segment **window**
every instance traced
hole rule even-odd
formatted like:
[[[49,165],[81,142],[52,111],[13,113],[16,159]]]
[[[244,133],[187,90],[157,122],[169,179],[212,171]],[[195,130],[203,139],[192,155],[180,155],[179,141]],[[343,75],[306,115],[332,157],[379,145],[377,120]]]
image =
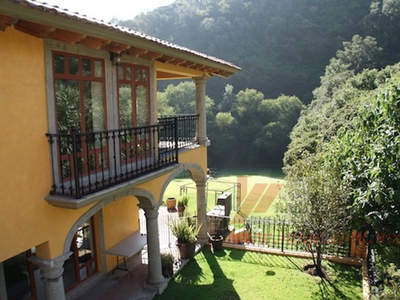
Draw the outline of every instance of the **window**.
[[[118,104],[119,116],[119,127],[127,129],[121,133],[120,148],[121,162],[126,163],[135,161],[139,158],[145,158],[149,153],[151,147],[150,142],[150,132],[143,129],[134,129],[132,128],[146,126],[150,125],[149,111],[149,70],[147,67],[124,63],[117,67]]]
[[[78,168],[80,173],[87,174],[103,169],[104,171],[104,164],[108,161],[106,155],[106,140],[101,140],[90,133],[99,132],[106,130],[105,87],[104,60],[101,59],[70,54],[53,52],[53,70],[55,101],[57,127],[58,133],[66,133],[70,134],[74,128],[79,136],[77,144],[77,151],[79,156],[78,163]],[[71,158],[73,144],[70,138],[65,137],[60,144],[62,179],[73,178],[71,172],[74,162]]]
[[[95,252],[95,245],[93,227],[93,217],[80,225],[72,241],[70,249],[73,254],[70,257],[64,264],[64,275],[63,273],[64,286],[67,291],[72,289],[97,272],[97,268]]]
[[[119,111],[119,123],[121,128],[137,127],[149,125],[149,71],[147,67],[128,64],[120,64],[117,69],[118,75],[118,89]]]
[[[69,131],[73,126],[80,129],[81,132],[103,131],[106,127],[105,118],[104,84],[105,80],[104,75],[104,61],[99,59],[89,58],[67,54],[54,53],[53,57],[54,69],[54,82],[56,105],[57,123],[59,131]]]
[[[41,289],[43,287],[40,278],[40,271],[37,266],[34,266],[28,259],[32,254],[32,250],[36,250],[33,247],[32,249],[22,253],[7,260],[0,264],[0,268],[3,268],[5,283],[5,287],[0,287],[0,291],[5,288],[5,292],[8,300],[33,299],[37,299],[37,289]]]

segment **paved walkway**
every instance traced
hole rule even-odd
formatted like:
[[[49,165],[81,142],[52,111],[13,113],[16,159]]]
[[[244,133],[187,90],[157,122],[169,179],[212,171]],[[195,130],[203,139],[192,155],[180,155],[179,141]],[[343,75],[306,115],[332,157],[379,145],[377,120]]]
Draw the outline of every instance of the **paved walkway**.
[[[147,276],[147,264],[141,264],[131,271],[132,278],[125,271],[117,270],[115,275],[109,274],[94,287],[90,289],[84,294],[76,299],[85,300],[150,300],[155,296],[155,292],[144,288],[143,285]],[[122,272],[126,273],[120,276]]]
[[[148,263],[147,252],[146,248],[142,252],[141,257],[137,257],[132,263],[133,267],[131,271],[132,279],[126,271],[120,270],[116,270],[114,274],[110,273],[106,275],[103,279],[92,288],[88,290],[81,296],[75,299],[84,300],[151,300],[157,292],[144,288],[144,284],[148,274]],[[171,234],[167,222],[178,217],[178,212],[168,212],[165,206],[159,208],[159,226],[160,246],[161,252],[167,252],[172,253],[175,257],[176,261],[179,261],[179,251],[175,244],[176,238]],[[146,233],[146,229],[144,213],[141,209],[140,214],[141,233]],[[176,272],[187,262],[176,263],[174,272]]]

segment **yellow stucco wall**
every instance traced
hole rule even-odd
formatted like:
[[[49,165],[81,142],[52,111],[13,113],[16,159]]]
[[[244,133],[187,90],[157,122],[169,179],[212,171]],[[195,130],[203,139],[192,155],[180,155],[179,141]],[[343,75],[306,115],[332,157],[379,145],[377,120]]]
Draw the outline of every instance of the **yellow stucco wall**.
[[[48,130],[44,51],[43,40],[10,28],[0,32],[0,113],[0,216],[0,262],[16,255],[33,247],[37,247],[37,256],[44,258],[54,258],[63,254],[65,240],[74,223],[91,207],[76,210],[53,207],[43,199],[48,194],[51,184],[51,171],[49,145],[45,134]],[[136,198],[129,196],[104,206],[103,212],[105,247],[109,248],[120,240],[139,229],[138,221],[139,215]],[[180,163],[196,163],[206,172],[207,147],[200,147],[179,154]],[[171,179],[171,174],[166,174],[137,187],[151,192],[156,202],[162,201],[162,194],[165,182]],[[112,257],[107,257],[107,266],[113,267]]]
[[[0,113],[0,192],[0,262],[35,246],[41,245],[38,249],[38,255],[47,258],[53,258],[61,255],[67,233],[77,218],[82,214],[84,210],[73,211],[54,207],[48,204],[44,199],[50,190],[51,182],[51,172],[48,139],[44,136],[47,131],[47,112],[44,65],[43,41],[39,39],[15,30],[10,27],[4,31],[0,31]]]
[[[194,165],[199,166],[203,171],[205,176],[207,172],[207,147],[202,146],[197,148],[184,151],[179,153],[179,164]],[[137,188],[139,188],[150,191],[154,197],[155,203],[159,203],[163,201],[163,196],[164,188],[166,188],[170,180],[174,179],[172,172],[152,180],[138,186]]]
[[[103,208],[104,239],[105,245],[105,250],[113,246],[123,239],[127,237],[131,234],[139,230],[139,217],[138,200],[132,196],[128,196],[111,203]],[[107,255],[107,271],[109,271],[116,266],[116,260],[115,256]]]
[[[206,175],[207,171],[207,148],[206,146],[202,146],[197,148],[186,151],[183,152],[179,154],[179,162],[189,164],[189,163],[196,164],[202,168]]]

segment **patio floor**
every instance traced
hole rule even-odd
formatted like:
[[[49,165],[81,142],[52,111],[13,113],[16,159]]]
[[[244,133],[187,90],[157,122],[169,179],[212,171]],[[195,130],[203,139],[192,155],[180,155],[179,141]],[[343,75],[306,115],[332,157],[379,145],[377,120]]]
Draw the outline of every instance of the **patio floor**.
[[[141,264],[131,271],[132,277],[124,271],[116,270],[115,275],[109,274],[104,278],[95,286],[87,291],[86,293],[76,299],[87,300],[143,300],[152,299],[155,295],[155,291],[145,289],[143,285],[147,277],[147,265]]]
[[[133,267],[130,271],[132,278],[126,271],[120,270],[116,270],[114,274],[110,272],[93,287],[89,289],[82,295],[74,299],[85,300],[150,300],[155,296],[156,292],[145,288],[144,284],[148,274],[148,265],[147,249],[143,248],[141,256],[133,262]],[[159,224],[160,248],[161,252],[167,252],[172,253],[178,262],[174,267],[174,273],[184,266],[188,260],[179,261],[179,251],[175,244],[176,239],[169,231],[166,221],[173,219],[178,217],[178,212],[168,212],[166,207],[160,207],[159,212]],[[140,223],[141,221],[141,232],[145,234],[145,218],[141,209]],[[197,250],[201,247],[199,244]]]

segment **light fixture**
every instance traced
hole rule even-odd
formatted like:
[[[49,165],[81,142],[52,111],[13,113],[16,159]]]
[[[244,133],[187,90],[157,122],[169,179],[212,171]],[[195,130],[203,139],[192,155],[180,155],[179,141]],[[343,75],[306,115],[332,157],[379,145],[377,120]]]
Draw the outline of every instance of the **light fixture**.
[[[112,64],[117,65],[121,64],[122,60],[121,54],[112,52],[110,52],[110,59],[112,63]]]

